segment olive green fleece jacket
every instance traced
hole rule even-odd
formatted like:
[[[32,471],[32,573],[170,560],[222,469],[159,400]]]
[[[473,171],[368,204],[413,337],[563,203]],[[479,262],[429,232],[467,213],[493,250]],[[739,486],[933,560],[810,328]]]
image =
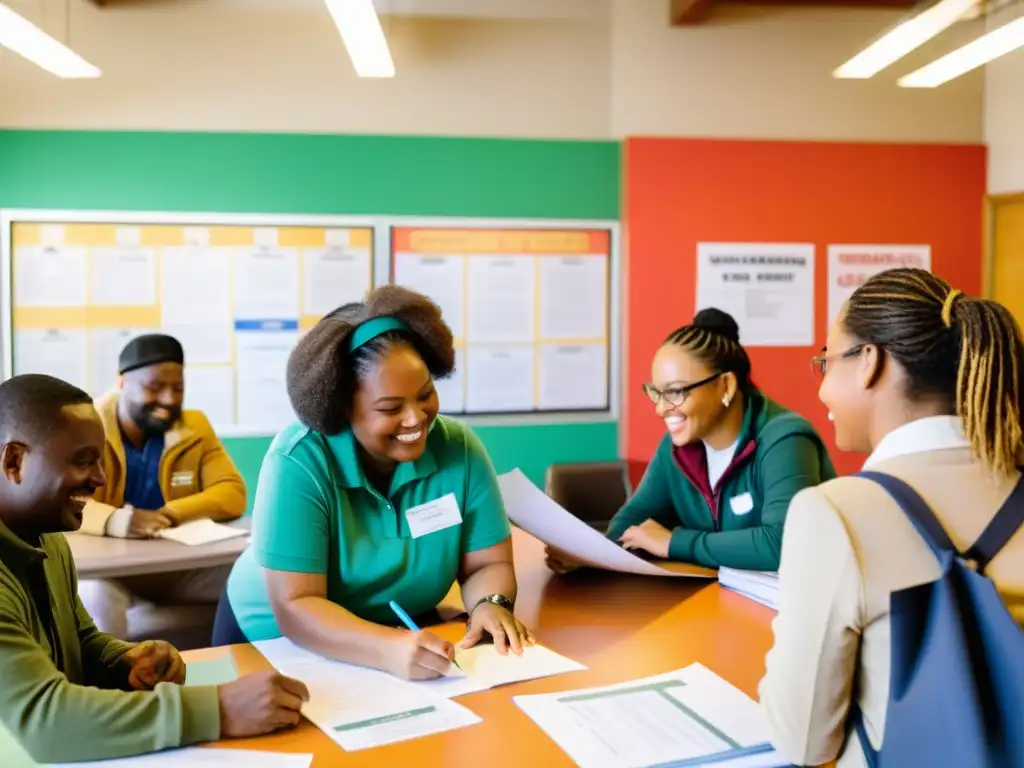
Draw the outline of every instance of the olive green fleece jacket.
[[[36,762],[47,763],[113,759],[220,738],[219,702],[216,686],[183,687],[161,682],[153,692],[131,692],[128,682],[129,668],[122,655],[133,646],[98,631],[79,599],[77,577],[68,543],[62,534],[43,535],[35,547],[17,537],[0,522],[0,727],[5,727]]]
[[[745,412],[734,458],[714,489],[710,487],[704,443],[675,447],[668,434],[663,438],[635,494],[611,520],[606,535],[617,542],[626,529],[652,519],[671,531],[669,559],[707,566],[769,571],[778,570],[785,519],[792,499],[797,492],[835,477],[836,473],[820,436],[805,418],[786,409],[754,390],[745,396]]]

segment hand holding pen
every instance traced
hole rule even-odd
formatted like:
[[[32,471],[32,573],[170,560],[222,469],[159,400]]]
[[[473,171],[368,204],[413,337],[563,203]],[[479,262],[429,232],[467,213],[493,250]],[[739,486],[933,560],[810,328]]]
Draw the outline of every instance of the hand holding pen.
[[[392,600],[389,605],[398,618],[410,631],[402,637],[400,645],[396,647],[396,653],[388,668],[395,676],[408,680],[419,680],[432,679],[448,674],[452,665],[461,669],[455,661],[455,648],[452,643],[418,627],[405,611]]]

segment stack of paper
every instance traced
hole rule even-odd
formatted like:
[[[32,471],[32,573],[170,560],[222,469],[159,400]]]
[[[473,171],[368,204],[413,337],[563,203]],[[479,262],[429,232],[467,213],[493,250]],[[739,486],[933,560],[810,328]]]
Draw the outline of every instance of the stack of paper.
[[[462,669],[452,668],[452,675],[430,681],[412,682],[400,680],[384,672],[326,659],[299,647],[286,638],[253,643],[270,664],[283,674],[299,679],[307,685],[311,698],[303,707],[303,714],[343,748],[352,751],[416,738],[475,724],[481,721],[474,713],[449,699],[504,684],[537,678],[586,668],[547,649],[535,646],[526,650],[522,657],[499,655],[491,644],[458,651],[456,658]]]
[[[217,523],[207,518],[203,518],[194,521],[188,522],[176,527],[164,529],[157,533],[155,537],[174,541],[186,545],[193,546],[212,543],[238,537],[248,536],[250,531],[244,528],[231,526]]]
[[[674,672],[615,685],[561,693],[514,697],[516,704],[582,768],[640,768],[646,766],[670,766],[711,765],[735,768],[773,768],[790,765],[770,745],[770,728],[757,703],[701,665],[695,664]]]
[[[719,568],[719,583],[724,587],[775,610],[778,608],[779,588],[778,574],[774,572],[740,570],[741,569]]]
[[[561,551],[581,563],[594,567],[612,571],[655,576],[713,578],[714,571],[694,566],[686,570],[669,570],[646,561],[629,552],[564,509],[531,482],[519,469],[498,476],[499,484],[508,516],[518,526],[547,544]]]

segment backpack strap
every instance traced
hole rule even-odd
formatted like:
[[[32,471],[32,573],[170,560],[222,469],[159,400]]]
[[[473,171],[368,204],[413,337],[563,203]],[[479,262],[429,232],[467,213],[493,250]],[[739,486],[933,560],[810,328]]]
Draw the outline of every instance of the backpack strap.
[[[966,555],[969,558],[977,562],[979,572],[983,573],[988,564],[1009,541],[1024,523],[1024,475],[1022,475],[1011,493]]]
[[[854,476],[872,480],[884,488],[900,507],[937,558],[947,552],[959,554],[942,525],[922,497],[909,485],[896,477],[883,473],[872,471],[863,471]]]

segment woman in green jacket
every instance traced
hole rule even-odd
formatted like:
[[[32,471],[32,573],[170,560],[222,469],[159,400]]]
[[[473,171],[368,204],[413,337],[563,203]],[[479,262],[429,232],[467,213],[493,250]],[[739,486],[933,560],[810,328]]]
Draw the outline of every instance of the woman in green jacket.
[[[652,382],[643,387],[668,428],[636,492],[611,521],[606,535],[631,550],[643,551],[655,557],[709,566],[771,571],[778,569],[784,522],[791,498],[800,490],[834,478],[835,472],[820,436],[805,418],[771,401],[751,382],[751,362],[739,339],[739,329],[731,315],[711,307],[697,313],[692,323],[671,333],[656,353],[652,366]],[[548,551],[548,564],[559,573],[573,568],[560,552]]]

